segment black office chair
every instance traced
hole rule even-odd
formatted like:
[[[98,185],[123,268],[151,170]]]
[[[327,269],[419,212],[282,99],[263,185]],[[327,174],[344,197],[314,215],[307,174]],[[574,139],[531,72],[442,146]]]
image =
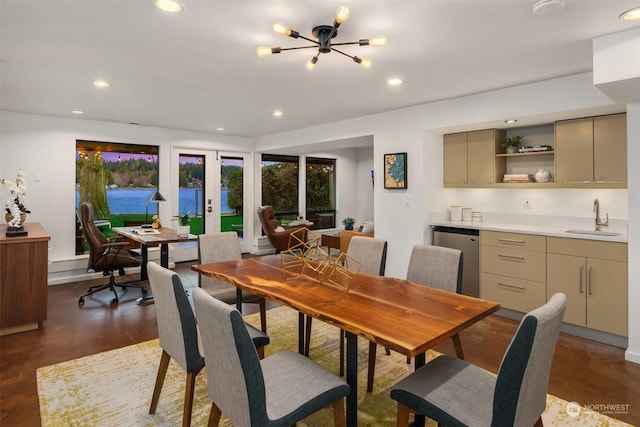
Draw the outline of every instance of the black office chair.
[[[114,272],[118,271],[121,276],[125,274],[124,269],[128,267],[137,267],[141,265],[141,257],[134,252],[125,248],[130,245],[127,241],[109,240],[102,234],[95,224],[93,216],[93,209],[90,203],[84,202],[81,206],[81,216],[82,226],[90,249],[87,272],[102,272],[104,276],[109,276],[109,283],[90,287],[87,292],[79,298],[79,305],[84,304],[84,298],[97,292],[107,289],[111,290],[115,296],[110,303],[118,304],[118,295],[114,286],[119,286],[124,290],[129,287],[135,288],[139,288],[143,294],[147,294],[147,290],[142,283],[131,282],[121,283],[116,282]]]

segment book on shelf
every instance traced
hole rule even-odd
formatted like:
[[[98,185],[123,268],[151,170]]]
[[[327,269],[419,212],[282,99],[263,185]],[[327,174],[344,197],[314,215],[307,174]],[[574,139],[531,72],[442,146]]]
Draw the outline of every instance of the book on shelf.
[[[524,183],[532,181],[531,176],[530,174],[504,174],[503,181],[503,182],[507,183],[516,182],[524,182]]]
[[[548,145],[534,145],[532,146],[525,146],[519,147],[518,151],[519,153],[536,152],[553,151],[552,147]]]

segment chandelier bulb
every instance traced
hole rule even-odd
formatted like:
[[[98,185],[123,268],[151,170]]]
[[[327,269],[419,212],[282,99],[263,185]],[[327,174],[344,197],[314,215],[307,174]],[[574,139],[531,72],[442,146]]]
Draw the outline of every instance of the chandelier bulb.
[[[383,36],[379,36],[369,39],[369,45],[378,47],[383,46],[387,44],[387,39]]]
[[[349,9],[345,6],[340,6],[337,11],[335,20],[337,24],[341,24],[349,18],[350,14],[350,13]]]
[[[370,68],[372,64],[370,60],[361,58],[357,56],[353,56],[353,61],[361,65],[365,68]]]
[[[291,29],[285,26],[284,24],[278,22],[273,25],[273,29],[276,33],[289,36],[290,34],[291,36]]]
[[[306,69],[308,70],[312,70],[317,62],[318,61],[318,57],[317,55],[313,57],[306,63]]]
[[[260,57],[268,56],[268,55],[272,54],[272,49],[269,47],[261,46],[256,49],[257,56]]]

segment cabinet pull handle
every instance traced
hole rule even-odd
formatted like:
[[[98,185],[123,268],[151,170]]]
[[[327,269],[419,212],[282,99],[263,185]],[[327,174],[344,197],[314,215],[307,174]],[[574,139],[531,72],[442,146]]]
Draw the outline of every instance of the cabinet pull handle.
[[[525,257],[520,256],[516,256],[503,254],[498,254],[499,259],[500,258],[503,258],[507,260],[520,261],[525,261]]]
[[[524,245],[526,242],[524,240],[520,240],[503,238],[499,238],[498,240],[502,243],[511,244],[515,244]]]
[[[498,282],[498,285],[504,287],[521,290],[525,290],[526,289],[525,286],[520,286],[508,284],[500,282]]]
[[[587,284],[588,288],[588,294],[591,295],[592,295],[592,269],[594,269],[590,266],[588,270],[588,280]]]
[[[579,293],[582,294],[583,292],[583,273],[584,267],[581,265],[579,268]]]

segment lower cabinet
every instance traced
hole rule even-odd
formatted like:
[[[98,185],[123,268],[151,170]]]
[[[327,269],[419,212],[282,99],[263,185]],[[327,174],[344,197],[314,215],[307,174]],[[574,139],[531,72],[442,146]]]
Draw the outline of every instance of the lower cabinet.
[[[480,297],[500,303],[503,308],[525,313],[542,305],[555,293],[561,292],[567,295],[567,304],[563,322],[625,337],[628,336],[628,275],[627,244],[623,243],[488,231],[480,231]]]
[[[481,231],[480,236],[481,249],[480,254],[481,273],[480,278],[480,297],[486,299],[499,302],[503,308],[523,312],[527,312],[540,306],[546,302],[546,237],[542,236],[512,233]]]
[[[622,336],[628,336],[628,285],[627,244],[619,243],[549,237],[547,252],[547,291],[548,297],[557,292],[565,293],[568,299],[564,318],[564,322],[581,326]]]

